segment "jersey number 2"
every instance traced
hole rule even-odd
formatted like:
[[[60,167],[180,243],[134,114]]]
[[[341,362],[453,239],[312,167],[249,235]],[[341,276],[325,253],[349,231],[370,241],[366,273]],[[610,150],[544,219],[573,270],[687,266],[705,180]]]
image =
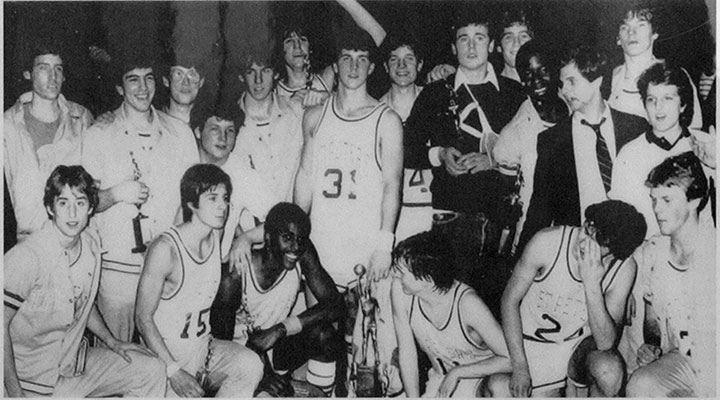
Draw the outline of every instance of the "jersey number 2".
[[[334,199],[338,198],[342,195],[343,189],[343,171],[339,169],[335,168],[330,168],[325,171],[324,176],[326,177],[331,176],[335,177],[330,181],[332,187],[332,191],[324,190],[322,191],[323,196],[330,199]],[[354,185],[356,178],[356,170],[352,170],[350,173],[350,181],[351,179],[350,188],[348,191],[348,199],[356,199],[356,195],[352,188]]]
[[[545,334],[556,333],[560,332],[561,328],[560,323],[553,318],[549,314],[544,313],[541,318],[550,322],[554,325],[552,328],[540,328],[536,329],[535,334],[536,337],[544,341],[551,341],[543,336]]]
[[[198,338],[206,332],[208,328],[208,324],[210,308],[208,308],[200,311],[197,315],[197,325],[198,329],[196,335]],[[182,332],[180,336],[181,338],[186,339],[189,337],[188,331],[193,318],[192,319],[193,313],[186,313],[186,319],[185,324]]]

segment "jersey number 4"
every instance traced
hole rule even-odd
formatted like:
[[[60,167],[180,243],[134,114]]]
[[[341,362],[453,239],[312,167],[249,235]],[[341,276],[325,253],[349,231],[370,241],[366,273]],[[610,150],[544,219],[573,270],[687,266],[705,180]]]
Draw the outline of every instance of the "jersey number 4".
[[[340,169],[334,168],[330,168],[325,171],[324,176],[330,178],[329,182],[331,186],[328,190],[323,190],[323,196],[330,199],[335,199],[341,197],[345,189],[348,199],[353,200],[357,198],[354,189],[356,181],[356,170],[351,170],[349,174],[350,178],[350,183],[344,178],[343,171]]]
[[[197,329],[196,336],[199,337],[208,331],[209,324],[209,320],[210,308],[207,308],[200,311],[197,315]],[[186,340],[189,336],[188,332],[191,324],[195,318],[193,318],[194,313],[187,313],[184,327],[180,337]]]

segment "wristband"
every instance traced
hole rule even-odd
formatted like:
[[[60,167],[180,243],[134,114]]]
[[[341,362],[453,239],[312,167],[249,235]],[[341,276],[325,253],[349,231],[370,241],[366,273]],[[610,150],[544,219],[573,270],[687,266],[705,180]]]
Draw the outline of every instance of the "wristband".
[[[392,252],[394,245],[395,240],[395,236],[393,233],[385,231],[379,231],[376,237],[375,242],[375,250],[380,250],[390,252]]]
[[[174,361],[167,364],[166,365],[166,374],[167,378],[169,378],[180,370],[181,368],[179,363],[175,361]]]
[[[302,331],[302,326],[301,322],[297,316],[292,316],[287,318],[280,323],[285,327],[286,331],[286,335],[289,336],[297,334]]]

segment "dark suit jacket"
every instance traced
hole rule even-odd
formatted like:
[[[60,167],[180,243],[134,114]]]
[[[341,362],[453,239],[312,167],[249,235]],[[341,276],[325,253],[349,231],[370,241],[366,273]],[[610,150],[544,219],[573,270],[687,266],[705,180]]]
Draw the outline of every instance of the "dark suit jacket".
[[[553,127],[543,132],[538,136],[537,149],[538,158],[535,169],[533,193],[518,247],[520,252],[536,232],[548,226],[558,225],[579,226],[581,219],[579,193],[576,169],[576,162],[573,149],[572,126],[572,117],[568,116]],[[616,152],[620,151],[623,146],[647,130],[648,126],[646,119],[611,109],[611,116],[615,133]]]

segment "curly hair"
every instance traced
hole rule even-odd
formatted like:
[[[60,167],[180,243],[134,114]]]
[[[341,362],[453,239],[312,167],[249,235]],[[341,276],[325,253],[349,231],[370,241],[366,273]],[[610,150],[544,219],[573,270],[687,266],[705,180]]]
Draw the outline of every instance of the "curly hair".
[[[695,199],[702,199],[698,207],[698,212],[703,209],[709,199],[708,195],[708,181],[703,171],[701,161],[692,151],[690,151],[671,157],[666,158],[664,161],[652,169],[647,178],[645,185],[650,188],[655,188],[659,186],[676,186],[681,188],[685,191],[688,202]]]
[[[647,226],[643,216],[631,205],[618,200],[609,200],[591,205],[585,211],[586,222],[597,230],[595,238],[599,245],[607,247],[612,255],[618,259],[624,259],[630,256],[638,246],[642,244],[647,230]]]
[[[403,261],[415,278],[433,282],[437,290],[445,294],[452,286],[456,277],[457,271],[452,247],[444,237],[434,231],[420,233],[401,241],[392,252],[393,270],[399,270],[398,262]]]
[[[291,223],[296,223],[299,236],[309,236],[311,229],[311,223],[308,215],[298,206],[292,203],[282,202],[272,207],[268,213],[266,218],[264,227],[265,231],[265,235],[269,235],[273,236],[278,234]]]

